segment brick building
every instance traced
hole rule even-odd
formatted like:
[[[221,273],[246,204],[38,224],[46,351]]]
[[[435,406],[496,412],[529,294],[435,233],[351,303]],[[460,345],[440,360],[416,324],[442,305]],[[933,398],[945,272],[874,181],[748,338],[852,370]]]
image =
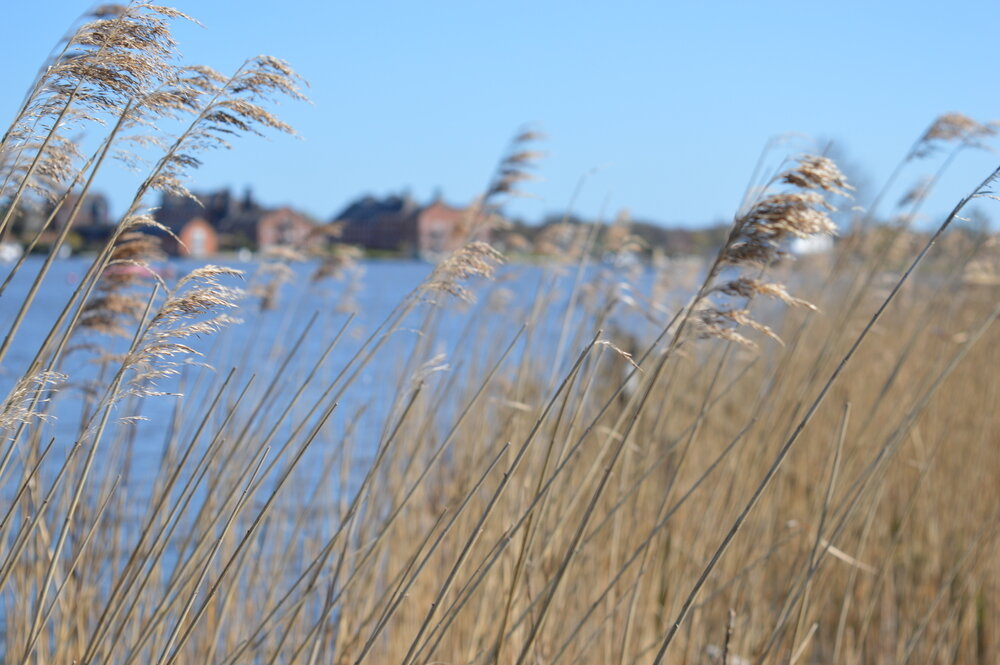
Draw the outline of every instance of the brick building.
[[[286,246],[303,248],[306,244],[316,225],[308,217],[288,207],[282,207],[265,213],[257,220],[255,229],[257,248],[263,250],[274,247]]]
[[[71,193],[56,212],[53,222],[53,227],[56,231],[64,228],[74,208],[78,208],[73,224],[75,229],[88,228],[102,228],[107,229],[112,226],[107,198],[102,193],[90,193],[81,199],[79,194]]]
[[[258,250],[265,250],[277,246],[303,247],[316,225],[308,217],[288,207],[269,209],[257,203],[248,189],[242,197],[233,196],[228,189],[195,195],[195,199],[164,194],[159,208],[155,213],[155,219],[169,228],[182,239],[191,254],[195,253],[186,240],[184,233],[190,233],[194,242],[208,254],[224,249],[237,249],[246,247]],[[176,254],[184,254],[184,249],[175,243],[165,242],[166,251]]]
[[[188,220],[173,223],[168,226],[172,234],[156,233],[161,236],[163,250],[169,254],[177,256],[188,256],[196,258],[203,258],[213,255],[219,251],[219,239],[214,227],[202,217],[194,217]]]
[[[429,205],[420,206],[408,194],[390,196],[380,199],[370,196],[366,196],[350,204],[332,220],[331,224],[340,227],[340,242],[362,246],[367,249],[393,252],[416,256],[433,257],[452,251],[466,242],[468,210],[449,205],[438,196]]]

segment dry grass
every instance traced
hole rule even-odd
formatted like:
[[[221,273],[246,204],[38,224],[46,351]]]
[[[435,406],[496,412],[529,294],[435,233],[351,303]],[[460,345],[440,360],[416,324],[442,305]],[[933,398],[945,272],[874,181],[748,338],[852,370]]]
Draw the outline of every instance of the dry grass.
[[[782,262],[787,238],[833,231],[833,204],[850,189],[835,165],[822,157],[803,156],[751,195],[703,279],[675,304],[664,299],[662,286],[685,278],[664,266],[645,292],[628,269],[587,267],[596,237],[546,237],[546,245],[578,266],[570,278],[546,268],[534,293],[512,302],[499,285],[470,304],[501,258],[474,233],[493,220],[535,156],[518,135],[467,226],[473,242],[445,261],[345,356],[336,353],[360,328],[312,290],[292,306],[277,299],[290,267],[274,261],[248,283],[261,302],[240,302],[239,275],[209,266],[171,286],[108,266],[145,264],[156,250],[138,231],[149,222],[141,206],[151,190],[184,192],[183,173],[232,131],[291,130],[262,106],[273,95],[300,97],[298,78],[283,62],[253,58],[232,77],[173,64],[168,10],[141,3],[103,12],[81,30],[38,82],[0,146],[4,198],[12,202],[0,230],[37,188],[58,202],[88,184],[125,125],[149,127],[157,113],[187,119],[174,140],[152,135],[140,143],[162,151],[106,249],[99,254],[1,407],[0,591],[5,663],[363,663],[878,663],[995,663],[1000,657],[1000,450],[997,446],[1000,349],[995,280],[970,278],[996,265],[995,248],[950,229],[967,203],[987,197],[992,177],[972,191],[929,239],[889,262],[907,228],[873,229],[874,210],[856,224],[831,260]],[[951,113],[932,125],[901,163],[910,167],[946,146],[964,150],[990,138],[992,128]],[[59,117],[107,120],[108,138],[91,158],[69,154],[59,133],[33,134]],[[217,338],[237,315],[253,327],[283,317],[289,346],[269,348],[255,336],[237,349]],[[2,357],[33,310],[64,232],[5,332]],[[354,282],[353,254],[340,249],[316,276]],[[86,382],[61,375],[68,354],[88,354],[101,368]],[[82,414],[72,441],[51,421],[61,400]],[[145,403],[171,399],[175,416],[135,428]],[[613,225],[608,251],[627,251],[632,245],[624,217]],[[361,377],[376,370],[383,379],[376,394],[361,390]],[[395,344],[403,330],[417,331],[412,344]],[[143,453],[148,477],[131,478]],[[911,219],[924,197],[902,204]],[[176,385],[180,396],[166,397],[160,384]],[[148,451],[161,447],[162,459],[150,466]],[[462,333],[441,335],[458,317]]]

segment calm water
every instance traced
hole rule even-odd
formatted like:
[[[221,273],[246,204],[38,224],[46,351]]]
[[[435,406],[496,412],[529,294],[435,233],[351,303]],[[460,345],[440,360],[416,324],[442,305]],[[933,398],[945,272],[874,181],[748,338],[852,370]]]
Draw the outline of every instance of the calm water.
[[[414,261],[362,262],[360,280],[309,280],[316,264],[294,264],[295,279],[281,287],[277,308],[262,312],[251,297],[237,315],[245,321],[216,336],[192,342],[212,368],[186,367],[178,378],[159,382],[159,391],[185,393],[185,398],[162,396],[143,399],[136,412],[124,401],[114,416],[141,415],[146,421],[113,427],[116,436],[132,438],[126,482],[140,488],[151,479],[161,461],[166,426],[173,418],[193,428],[214,391],[210,388],[233,367],[241,369],[233,383],[242,385],[253,377],[256,390],[263,390],[282,363],[289,364],[274,390],[274,411],[244,415],[264,432],[353,313],[353,321],[320,369],[301,403],[312,405],[377,327],[431,271],[431,265]],[[414,310],[339,399],[338,407],[328,426],[331,441],[351,429],[362,454],[372,451],[383,431],[403,374],[418,368],[406,365],[416,347],[420,360],[438,356],[454,371],[475,369],[481,376],[528,318],[540,288],[554,295],[535,323],[531,349],[543,374],[555,373],[562,320],[576,274],[572,269],[559,275],[535,266],[506,266],[491,283],[481,280],[470,285],[479,300],[474,306],[451,301],[438,308],[422,305]],[[89,265],[86,259],[57,260],[0,369],[0,394],[6,394],[31,360],[40,343]],[[85,390],[98,371],[95,359],[99,352],[123,350],[127,340],[81,335],[59,369],[70,379],[51,399],[56,418],[46,424],[46,437],[56,436],[58,449],[67,449],[79,437]],[[0,298],[0,318],[6,331],[42,262],[32,257]],[[614,324],[635,331],[653,331],[639,307],[621,307]],[[203,263],[175,260],[162,267],[169,283]],[[217,262],[247,272],[245,287],[253,287],[259,263]],[[606,268],[594,267],[583,275],[584,282],[614,284]],[[310,415],[298,408],[287,419],[280,433],[288,433]],[[640,272],[636,292],[651,289],[651,272]],[[563,363],[571,361],[573,340],[563,342]],[[439,405],[442,423],[456,405]],[[288,360],[289,352],[301,337],[301,349]],[[434,325],[421,333],[428,316]]]

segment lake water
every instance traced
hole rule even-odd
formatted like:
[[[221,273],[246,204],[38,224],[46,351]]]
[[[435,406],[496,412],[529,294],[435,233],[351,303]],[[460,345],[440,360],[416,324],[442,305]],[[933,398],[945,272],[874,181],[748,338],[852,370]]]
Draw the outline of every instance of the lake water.
[[[313,404],[341,371],[355,372],[357,351],[393,310],[431,273],[432,265],[415,261],[366,261],[349,277],[312,282],[316,263],[292,263],[293,278],[280,288],[275,308],[261,312],[256,298],[248,297],[237,315],[244,321],[212,337],[191,342],[211,367],[185,367],[180,376],[158,382],[158,391],[185,393],[185,397],[158,396],[142,399],[134,408],[127,399],[115,410],[115,418],[137,415],[145,419],[132,425],[113,423],[114,436],[131,438],[127,483],[141,489],[154,475],[162,457],[167,425],[174,419],[192,429],[221,379],[233,368],[238,368],[234,387],[253,379],[256,391],[266,390],[281,365],[288,363],[272,390],[273,411],[250,414],[251,421],[261,428],[280,417],[282,406],[301,385],[340,330],[351,320],[336,346],[316,372],[299,404]],[[442,295],[437,306],[421,303],[385,339],[375,338],[382,347],[338,398],[338,407],[327,427],[334,432],[352,431],[362,455],[370,452],[383,434],[398,389],[419,369],[419,361],[435,358],[434,364],[450,371],[475,371],[483,375],[526,321],[532,319],[531,360],[542,378],[556,378],[559,368],[572,361],[583,333],[590,337],[600,314],[578,305],[606,300],[613,291],[622,299],[607,322],[616,331],[642,337],[656,332],[655,320],[663,316],[641,303],[651,295],[654,283],[653,272],[642,267],[629,276],[633,286],[623,287],[621,272],[604,266],[556,271],[531,265],[502,266],[494,281],[479,280],[469,284],[478,301],[470,305]],[[52,397],[53,419],[45,424],[45,438],[56,437],[58,450],[65,450],[81,437],[81,417],[90,383],[101,371],[95,362],[100,353],[124,350],[129,340],[82,334],[73,342],[81,347],[67,354],[59,370],[70,378]],[[31,361],[39,345],[90,263],[85,258],[57,260],[0,368],[0,394],[6,394]],[[0,319],[7,330],[42,262],[32,256],[0,298]],[[245,288],[253,289],[260,280],[261,263],[216,262],[246,272]],[[174,261],[161,266],[170,283],[204,262]],[[291,432],[302,418],[316,418],[299,405],[285,418],[280,434]],[[570,328],[576,336],[562,336],[563,325],[574,283],[586,286],[577,293]],[[454,405],[439,405],[444,423]],[[525,352],[523,340],[513,355]],[[297,353],[288,355],[301,338]],[[545,305],[533,312],[536,301]]]

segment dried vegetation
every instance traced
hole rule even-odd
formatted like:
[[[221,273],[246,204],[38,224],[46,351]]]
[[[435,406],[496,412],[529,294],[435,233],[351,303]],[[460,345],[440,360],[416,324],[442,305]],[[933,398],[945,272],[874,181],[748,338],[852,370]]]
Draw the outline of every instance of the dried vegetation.
[[[265,108],[276,97],[301,98],[301,81],[283,61],[253,57],[232,76],[177,64],[168,26],[187,17],[164,7],[140,2],[101,8],[71,36],[31,89],[0,146],[1,239],[19,207],[38,194],[61,203],[86,190],[107,155],[150,169],[111,239],[64,301],[45,337],[25,341],[24,322],[38,312],[53,260],[67,235],[61,232],[5,327],[0,359],[10,368],[14,342],[32,350],[0,405],[0,640],[5,664],[333,663],[466,664],[644,663],[991,664],[1000,661],[1000,423],[997,412],[1000,357],[995,242],[949,242],[965,207],[991,198],[992,173],[927,237],[907,231],[935,177],[901,202],[897,225],[876,225],[876,208],[895,182],[853,223],[831,257],[787,263],[788,241],[837,231],[834,214],[852,190],[832,160],[814,155],[799,156],[737,210],[729,238],[689,290],[678,268],[659,264],[651,281],[625,261],[588,265],[595,252],[623,258],[637,247],[623,214],[600,239],[569,224],[552,226],[540,250],[560,259],[539,272],[532,294],[512,294],[500,256],[481,236],[499,218],[504,200],[530,179],[535,133],[518,134],[467,222],[468,244],[440,264],[380,322],[356,337],[357,254],[341,246],[315,269],[313,286],[294,285],[301,255],[271,256],[242,293],[242,274],[208,265],[170,285],[148,268],[159,252],[143,202],[153,190],[185,194],[184,175],[236,134],[292,130]],[[914,170],[941,152],[981,148],[994,134],[993,126],[950,113],[934,122],[901,162]],[[95,154],[82,156],[69,138],[80,126],[107,131]],[[176,137],[154,132],[163,117],[181,123]],[[317,295],[328,279],[339,280],[331,301]],[[283,316],[277,342],[260,332]],[[27,263],[18,262],[0,287],[1,295]],[[285,303],[282,288],[303,294],[302,302]],[[81,356],[97,368],[74,377]]]

